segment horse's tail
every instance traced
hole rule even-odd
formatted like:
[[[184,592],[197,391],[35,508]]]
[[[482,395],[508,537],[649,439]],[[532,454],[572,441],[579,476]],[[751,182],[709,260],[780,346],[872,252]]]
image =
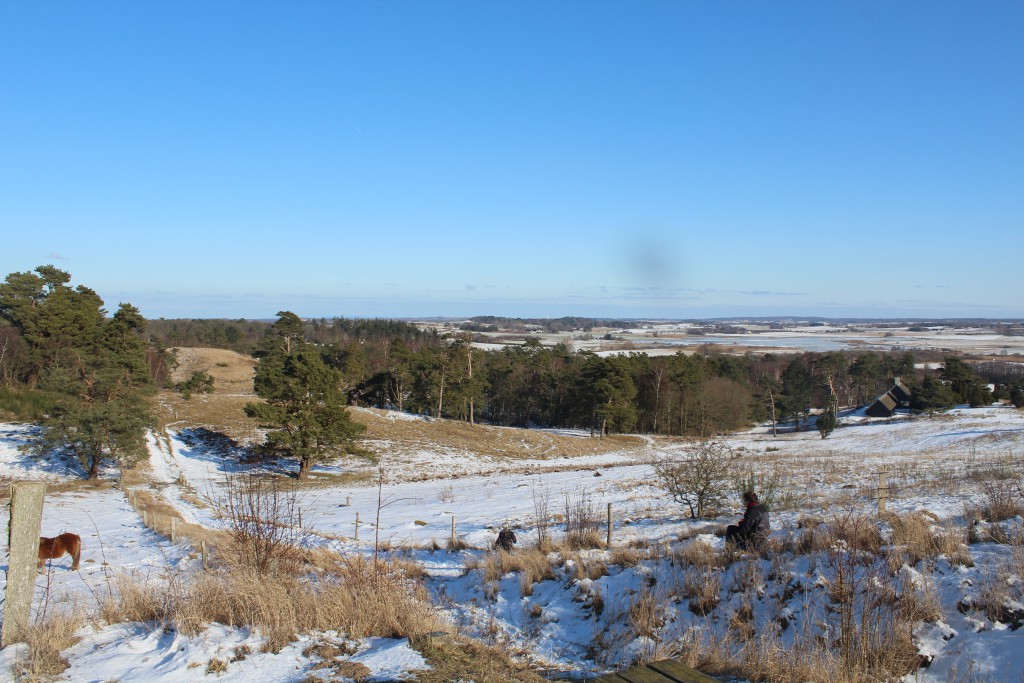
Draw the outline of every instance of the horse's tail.
[[[73,561],[71,569],[76,571],[79,567],[79,564],[82,544],[80,536],[71,533],[74,539],[72,545],[71,553]]]

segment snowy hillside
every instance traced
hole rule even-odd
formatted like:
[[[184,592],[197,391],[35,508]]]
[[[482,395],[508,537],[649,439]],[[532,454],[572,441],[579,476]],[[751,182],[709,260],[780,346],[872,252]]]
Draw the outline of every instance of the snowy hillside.
[[[1024,452],[1024,414],[1010,407],[961,409],[944,416],[874,420],[849,415],[827,441],[808,431],[772,437],[763,427],[724,439],[738,455],[739,471],[774,489],[772,550],[763,556],[725,552],[720,528],[740,515],[740,504],[718,519],[695,521],[654,482],[652,460],[685,456],[685,443],[651,438],[646,449],[576,459],[508,462],[490,457],[453,463],[443,444],[421,449],[419,481],[410,481],[407,460],[392,465],[384,456],[374,485],[331,485],[334,468],[315,470],[323,479],[297,493],[305,544],[336,556],[370,555],[377,540],[386,555],[421,564],[424,583],[447,629],[495,644],[538,669],[580,674],[608,671],[642,659],[682,655],[711,668],[702,648],[742,650],[751,633],[776,634],[774,644],[799,652],[812,641],[836,637],[834,594],[843,567],[867,585],[885,576],[893,595],[878,608],[893,618],[880,621],[880,634],[912,611],[914,656],[924,665],[907,680],[1017,680],[1024,667],[1021,519],[979,520],[969,536],[964,505],[984,508],[997,469],[1006,481],[1021,481]],[[0,428],[0,477],[45,479],[54,485],[44,510],[43,536],[72,530],[84,539],[81,569],[72,573],[68,557],[38,577],[35,613],[39,620],[72,603],[90,615],[77,642],[63,653],[69,665],[60,680],[178,681],[195,680],[301,681],[320,676],[317,657],[309,654],[317,634],[304,634],[278,651],[266,651],[260,630],[214,624],[191,636],[154,622],[105,623],[99,608],[118,589],[117,576],[126,572],[150,582],[184,581],[202,570],[197,544],[185,534],[172,544],[160,522],[143,523],[135,490],[185,528],[225,530],[226,477],[247,467],[185,430],[150,437],[150,462],[142,483],[76,486],[74,476],[21,455],[16,447],[32,436],[29,428],[3,424]],[[339,659],[363,665],[361,681],[412,677],[431,665],[408,641],[335,633],[328,638],[349,645]],[[549,509],[553,542],[562,536],[561,515],[582,503],[603,522],[610,503],[614,523],[612,548],[534,551],[539,505]],[[875,519],[880,472],[886,477],[888,511],[902,515],[877,522],[880,560],[841,564],[860,548],[841,519]],[[915,546],[904,533],[913,520],[925,520],[915,533],[955,539],[940,550],[908,555]],[[488,550],[504,522],[519,534],[518,559],[503,559]],[[23,645],[3,650],[0,664],[12,679]],[[851,603],[852,615],[865,616],[860,596]],[[454,523],[459,549],[447,550]],[[960,538],[974,542],[955,553]]]

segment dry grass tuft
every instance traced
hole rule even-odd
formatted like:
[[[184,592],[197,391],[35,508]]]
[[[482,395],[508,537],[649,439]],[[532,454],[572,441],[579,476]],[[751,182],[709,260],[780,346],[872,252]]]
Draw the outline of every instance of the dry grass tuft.
[[[55,614],[43,622],[30,625],[24,635],[27,646],[24,657],[18,657],[12,666],[17,669],[17,680],[27,683],[41,683],[61,674],[68,666],[68,662],[61,656],[61,652],[76,643],[78,639],[75,634],[84,622],[84,616],[76,609],[72,608],[68,611]]]
[[[727,559],[723,553],[715,550],[711,545],[702,540],[694,540],[673,553],[673,560],[682,567],[694,566],[704,568],[723,568],[727,566]]]
[[[936,528],[932,516],[925,513],[918,512],[904,515],[891,514],[885,519],[891,524],[893,552],[911,566],[915,566],[922,560],[933,561],[939,556],[945,556],[951,564],[969,567],[974,565],[964,534],[961,530],[951,526]]]
[[[618,565],[624,568],[635,567],[646,558],[647,554],[642,550],[632,547],[616,547],[611,551],[609,563],[613,565]]]
[[[554,566],[547,555],[536,549],[529,549],[509,553],[502,551],[491,553],[483,557],[468,556],[463,559],[467,570],[480,569],[482,573],[481,581],[486,585],[498,581],[508,574],[518,572],[520,576],[522,595],[527,596],[532,595],[532,586],[539,581],[556,578]]]
[[[627,612],[629,626],[635,637],[645,637],[655,641],[661,641],[660,632],[666,623],[667,618],[664,601],[659,599],[649,590],[643,590],[631,599]]]
[[[415,638],[412,644],[426,659],[431,669],[417,672],[416,679],[420,683],[450,683],[454,681],[474,681],[478,683],[545,683],[545,679],[530,670],[527,665],[514,663],[505,651],[466,638],[449,637],[445,638]]]

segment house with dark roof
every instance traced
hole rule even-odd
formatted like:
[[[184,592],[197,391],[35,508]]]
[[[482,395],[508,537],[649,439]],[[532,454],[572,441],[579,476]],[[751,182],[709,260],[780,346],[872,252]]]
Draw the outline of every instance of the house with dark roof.
[[[896,377],[892,387],[884,393],[878,396],[874,402],[865,410],[866,415],[874,417],[891,417],[897,408],[902,407],[908,407],[910,401],[911,393],[908,387],[902,383],[901,378]]]

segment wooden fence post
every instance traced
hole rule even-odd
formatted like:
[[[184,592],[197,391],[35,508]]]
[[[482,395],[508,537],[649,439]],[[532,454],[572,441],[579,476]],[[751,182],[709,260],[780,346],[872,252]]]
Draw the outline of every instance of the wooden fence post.
[[[354,540],[357,541],[359,540],[359,525],[360,521],[359,517],[359,513],[357,510],[355,518],[355,529]]]
[[[452,515],[451,528],[451,537],[450,544],[453,549],[455,547],[456,539],[456,519],[454,515]]]
[[[202,561],[202,567],[204,570],[208,568],[208,553],[207,544],[205,540],[201,541],[200,545]]]
[[[886,505],[888,496],[887,473],[887,469],[884,465],[878,475],[878,487],[877,491],[878,505],[878,516],[881,517],[886,514]]]
[[[29,624],[31,602],[34,592],[38,558],[42,511],[46,488],[45,483],[37,482],[16,482],[11,485],[10,516],[8,531],[8,545],[9,551],[8,568],[0,645],[4,647],[24,639]]]
[[[613,524],[612,507],[612,503],[609,502],[607,505],[607,524],[606,547],[610,548],[612,544],[612,534]]]
[[[171,542],[174,543],[176,542],[176,519],[171,517],[170,522],[170,534]]]

